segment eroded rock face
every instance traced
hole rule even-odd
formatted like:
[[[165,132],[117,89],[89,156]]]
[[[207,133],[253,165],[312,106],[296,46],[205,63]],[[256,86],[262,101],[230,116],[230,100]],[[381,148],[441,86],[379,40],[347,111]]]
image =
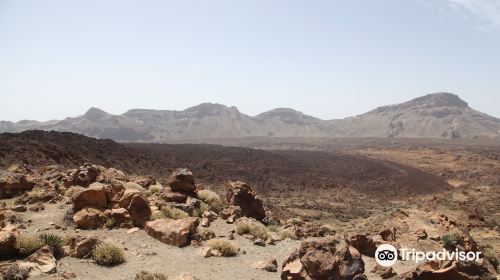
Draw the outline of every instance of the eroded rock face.
[[[495,276],[489,272],[487,268],[476,262],[439,262],[428,262],[421,265],[414,270],[397,277],[394,279],[403,280],[436,280],[434,279],[443,280],[496,280]]]
[[[65,178],[66,186],[78,185],[83,187],[87,187],[92,183],[96,182],[97,178],[100,174],[100,170],[99,170],[98,166],[87,163],[77,169],[70,172],[68,177]]]
[[[74,211],[77,212],[84,208],[89,207],[100,209],[104,209],[108,207],[106,192],[104,185],[100,183],[95,183],[91,185],[86,189],[76,194],[73,198],[73,203]]]
[[[282,270],[281,279],[287,279],[304,280],[308,279],[323,280],[331,279],[352,280],[355,276],[360,275],[364,272],[364,263],[359,253],[354,248],[350,248],[346,241],[342,240],[329,239],[322,241],[304,241],[299,249],[295,252],[283,263]]]
[[[44,274],[52,274],[57,272],[56,264],[56,260],[53,254],[52,249],[48,246],[44,246],[24,260],[17,262],[18,266],[22,268],[30,268],[30,277],[38,276]]]
[[[151,236],[160,241],[167,244],[175,246],[182,247],[187,245],[191,236],[196,233],[196,230],[199,224],[199,219],[194,217],[190,217],[182,219],[177,220],[169,219],[159,219],[152,221],[146,222],[145,227],[146,232]]]
[[[78,227],[82,229],[95,229],[99,228],[103,226],[106,218],[104,214],[101,210],[93,208],[85,208],[75,213],[73,217],[73,220]]]
[[[375,257],[375,253],[377,248],[380,244],[372,239],[372,237],[362,234],[353,234],[355,235],[350,235],[347,239],[347,243],[348,241],[349,245],[357,249],[361,254],[372,257]]]
[[[149,205],[149,201],[147,199],[144,194],[139,191],[135,190],[126,190],[119,202],[119,206],[125,209],[129,212],[131,218],[132,218],[134,225],[142,227],[145,223],[145,222],[149,220],[152,214],[151,209]]]
[[[168,180],[168,184],[173,192],[183,192],[192,193],[196,191],[196,188],[193,175],[191,171],[188,170],[183,168],[178,168],[180,169],[176,169],[169,177]]]
[[[261,221],[267,216],[264,209],[262,200],[259,198],[249,185],[245,183],[240,181],[230,182],[226,185],[227,199],[229,205],[240,206],[243,216],[251,217]]]
[[[32,189],[35,185],[34,179],[31,175],[17,172],[12,172],[0,171],[0,198],[9,197]]]
[[[1,222],[0,223],[0,257],[8,256],[12,256],[16,254],[15,243],[16,243],[16,239],[19,234],[18,230],[15,226],[10,224],[3,221]]]
[[[94,236],[83,237],[81,236],[74,236],[69,240],[68,245],[64,247],[65,255],[68,256],[78,258],[84,258],[89,257],[94,249],[98,246],[100,242],[98,238]]]

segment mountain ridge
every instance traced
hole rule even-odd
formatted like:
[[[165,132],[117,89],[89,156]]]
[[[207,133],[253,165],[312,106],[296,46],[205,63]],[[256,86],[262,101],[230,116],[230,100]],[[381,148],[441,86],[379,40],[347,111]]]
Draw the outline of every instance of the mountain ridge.
[[[81,116],[69,117],[59,121],[38,122],[34,121],[20,121],[16,123],[0,121],[0,132],[18,132],[35,129],[74,132],[97,138],[109,138],[117,141],[130,142],[163,142],[171,140],[197,140],[211,138],[226,138],[259,136],[278,137],[400,137],[423,138],[470,138],[481,137],[496,138],[500,137],[500,119],[476,111],[457,95],[443,92],[424,95],[403,103],[378,107],[363,114],[342,119],[323,120],[290,108],[275,108],[252,117],[240,112],[237,107],[214,103],[204,103],[181,110],[131,109],[120,115],[114,115],[92,106]]]

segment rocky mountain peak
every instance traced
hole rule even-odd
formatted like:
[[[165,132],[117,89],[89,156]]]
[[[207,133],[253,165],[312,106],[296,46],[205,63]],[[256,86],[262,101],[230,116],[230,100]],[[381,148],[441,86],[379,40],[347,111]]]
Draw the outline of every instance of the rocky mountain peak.
[[[208,116],[217,115],[224,113],[229,113],[234,112],[238,113],[238,110],[234,107],[228,107],[224,105],[216,103],[203,103],[196,106],[191,107],[183,111],[185,113],[193,117],[200,118]]]
[[[93,121],[101,119],[106,116],[108,115],[108,113],[100,109],[95,107],[90,107],[84,115],[84,117],[90,120],[94,120]]]
[[[408,101],[407,104],[413,106],[418,105],[422,106],[423,105],[427,107],[459,107],[463,108],[468,107],[468,103],[464,101],[457,95],[450,93],[442,92],[434,93],[430,94]]]

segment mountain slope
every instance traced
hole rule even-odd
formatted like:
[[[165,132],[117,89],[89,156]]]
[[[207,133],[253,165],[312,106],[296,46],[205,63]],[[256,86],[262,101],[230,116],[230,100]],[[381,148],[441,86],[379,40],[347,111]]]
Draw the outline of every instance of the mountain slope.
[[[181,140],[185,141],[215,138],[230,138],[256,136],[287,137],[402,137],[425,138],[472,138],[480,136],[494,138],[500,136],[500,120],[474,110],[456,95],[448,93],[436,93],[420,97],[401,104],[380,107],[364,114],[340,120],[322,120],[288,108],[279,108],[262,113],[254,117],[243,114],[235,107],[229,107],[218,104],[204,103],[182,111],[137,109],[130,110],[121,115],[113,115],[96,108],[90,108],[84,115],[59,121],[39,122],[32,121],[8,122],[0,122],[0,132],[17,132],[34,129],[64,131],[81,133],[91,137],[104,138],[127,142],[162,142],[172,140]]]

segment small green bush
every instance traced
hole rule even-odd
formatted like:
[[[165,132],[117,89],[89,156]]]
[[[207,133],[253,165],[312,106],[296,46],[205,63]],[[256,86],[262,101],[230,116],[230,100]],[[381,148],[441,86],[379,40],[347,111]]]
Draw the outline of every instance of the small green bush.
[[[144,271],[141,271],[135,275],[134,280],[167,280],[168,278],[167,276],[161,273],[152,273]]]
[[[112,229],[114,226],[115,222],[113,218],[107,218],[105,222],[105,227],[109,229]]]
[[[17,237],[15,246],[19,254],[23,256],[27,256],[32,254],[42,247],[44,245],[42,241],[36,236],[26,235],[21,235]]]
[[[457,230],[455,230],[443,236],[442,237],[443,247],[446,248],[454,248],[460,241],[463,238],[461,233]]]
[[[124,263],[125,261],[123,250],[117,246],[112,244],[107,244],[105,243],[100,245],[93,251],[92,255],[97,264],[104,266],[112,266]]]
[[[223,255],[221,256],[228,257],[235,256],[239,253],[239,248],[231,242],[221,239],[213,239],[209,241],[208,242],[208,246],[213,249],[218,251]]]
[[[269,236],[267,230],[267,228],[262,224],[258,222],[251,221],[245,220],[247,221],[241,221],[236,224],[236,233],[240,235],[248,234],[253,235],[253,236],[263,240],[267,240]]]
[[[64,241],[62,237],[56,234],[50,233],[43,233],[39,235],[39,238],[42,242],[44,246],[46,245],[50,247],[53,251],[54,252],[54,256],[57,258],[62,256],[64,252],[62,246],[64,243]]]

